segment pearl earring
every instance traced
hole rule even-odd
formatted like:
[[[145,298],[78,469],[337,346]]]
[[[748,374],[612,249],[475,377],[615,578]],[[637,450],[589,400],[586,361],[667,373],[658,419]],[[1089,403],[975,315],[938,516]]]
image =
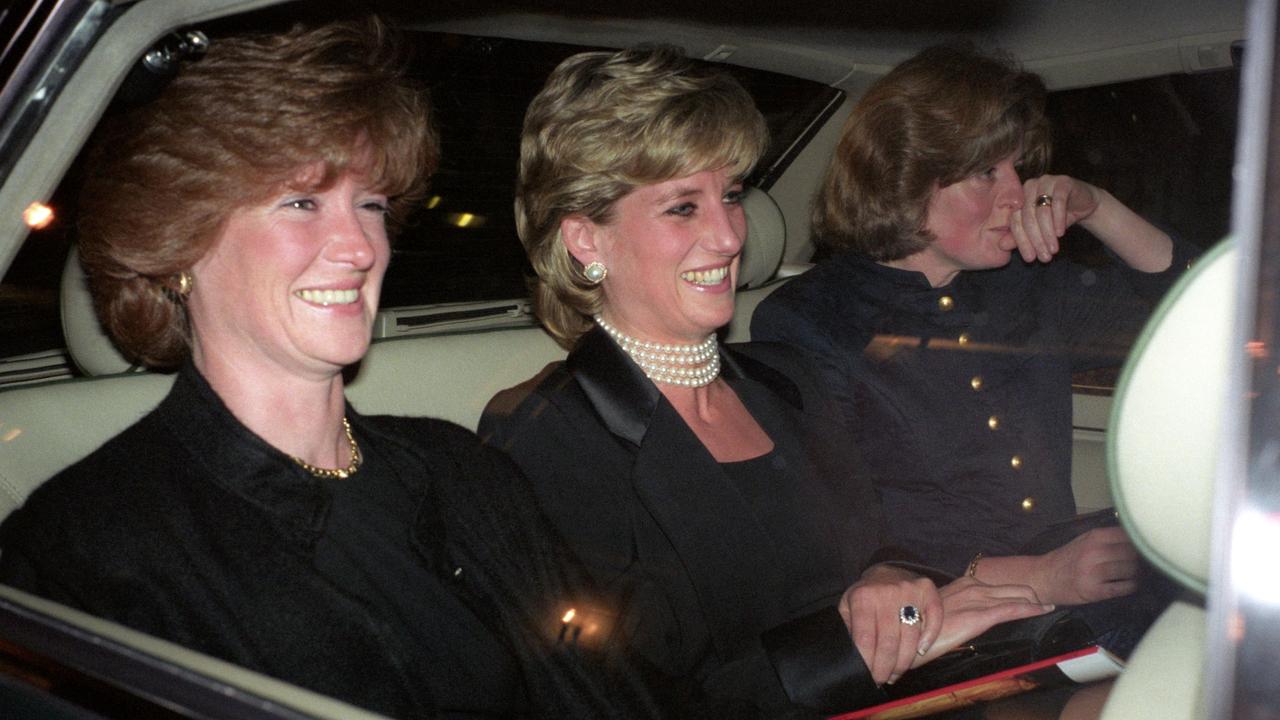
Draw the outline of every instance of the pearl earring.
[[[597,285],[605,279],[608,271],[604,264],[598,261],[593,261],[584,267],[583,273],[588,282],[593,285]]]

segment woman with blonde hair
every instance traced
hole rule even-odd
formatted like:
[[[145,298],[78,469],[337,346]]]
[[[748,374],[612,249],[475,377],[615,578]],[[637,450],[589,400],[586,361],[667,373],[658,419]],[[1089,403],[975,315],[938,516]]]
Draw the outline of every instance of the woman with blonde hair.
[[[770,715],[789,711],[794,703],[830,710],[849,709],[881,698],[877,688],[999,622],[1045,612],[1026,588],[982,586],[964,579],[941,589],[909,569],[879,561],[909,556],[881,548],[879,514],[869,485],[849,479],[857,462],[806,364],[778,346],[720,347],[714,332],[732,317],[738,260],[748,231],[741,204],[744,180],[765,149],[767,128],[747,93],[730,76],[695,63],[671,48],[575,54],[554,70],[524,118],[516,208],[520,235],[536,273],[535,306],[547,329],[571,349],[567,360],[494,399],[480,425],[488,442],[510,453],[530,478],[542,506],[600,585],[629,601],[621,632],[633,647],[666,673],[693,676],[711,697],[744,702]]]

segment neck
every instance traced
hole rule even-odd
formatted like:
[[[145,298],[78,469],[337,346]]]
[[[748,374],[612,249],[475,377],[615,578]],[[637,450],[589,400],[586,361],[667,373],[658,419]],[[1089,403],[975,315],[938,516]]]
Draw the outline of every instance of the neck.
[[[344,467],[350,462],[350,449],[342,424],[345,411],[344,387],[340,371],[308,377],[282,371],[278,368],[261,368],[242,361],[230,354],[205,352],[197,345],[193,350],[193,362],[219,397],[238,420],[269,444],[286,454],[322,468]]]
[[[672,385],[693,388],[703,387],[715,380],[719,373],[720,365],[718,344],[714,333],[708,334],[702,341],[691,344],[668,344],[651,342],[629,336],[614,327],[600,315],[595,315],[595,321],[643,371],[653,381],[661,385]]]
[[[722,378],[717,377],[711,382],[704,386],[692,387],[664,384],[659,384],[659,390],[671,405],[687,420],[691,417],[705,423],[715,422],[715,399],[719,394],[721,390],[728,387]]]

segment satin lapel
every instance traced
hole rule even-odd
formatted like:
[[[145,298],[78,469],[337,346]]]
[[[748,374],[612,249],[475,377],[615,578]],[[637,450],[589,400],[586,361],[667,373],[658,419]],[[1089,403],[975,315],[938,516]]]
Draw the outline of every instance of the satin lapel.
[[[635,364],[631,362],[602,330],[595,328],[582,337],[565,364],[605,425],[614,434],[627,440],[635,446],[641,445],[661,396],[660,392]]]

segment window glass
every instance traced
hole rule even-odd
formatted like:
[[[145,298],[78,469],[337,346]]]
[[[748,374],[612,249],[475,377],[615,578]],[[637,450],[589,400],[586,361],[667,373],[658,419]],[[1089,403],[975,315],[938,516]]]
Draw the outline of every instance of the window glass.
[[[1051,172],[1071,175],[1105,188],[1145,218],[1205,248],[1223,238],[1229,229],[1232,168],[1237,121],[1239,71],[1231,69],[1198,74],[1183,74],[1052,93],[1046,107],[1054,127],[1054,155]],[[1077,237],[1067,246],[1077,257],[1086,258],[1100,250],[1096,241]]]
[[[1050,172],[1073,176],[1104,188],[1155,225],[1204,249],[1226,236],[1230,225],[1232,170],[1237,120],[1239,73],[1236,68],[1197,74],[1182,74],[1051,93],[1047,108],[1054,129],[1054,149]],[[1117,324],[1115,336],[1104,339],[1097,349],[1102,369],[1076,375],[1077,389],[1109,392],[1137,329]],[[1100,243],[1082,229],[1072,228],[1062,243],[1064,255],[1089,266],[1110,261]]]

